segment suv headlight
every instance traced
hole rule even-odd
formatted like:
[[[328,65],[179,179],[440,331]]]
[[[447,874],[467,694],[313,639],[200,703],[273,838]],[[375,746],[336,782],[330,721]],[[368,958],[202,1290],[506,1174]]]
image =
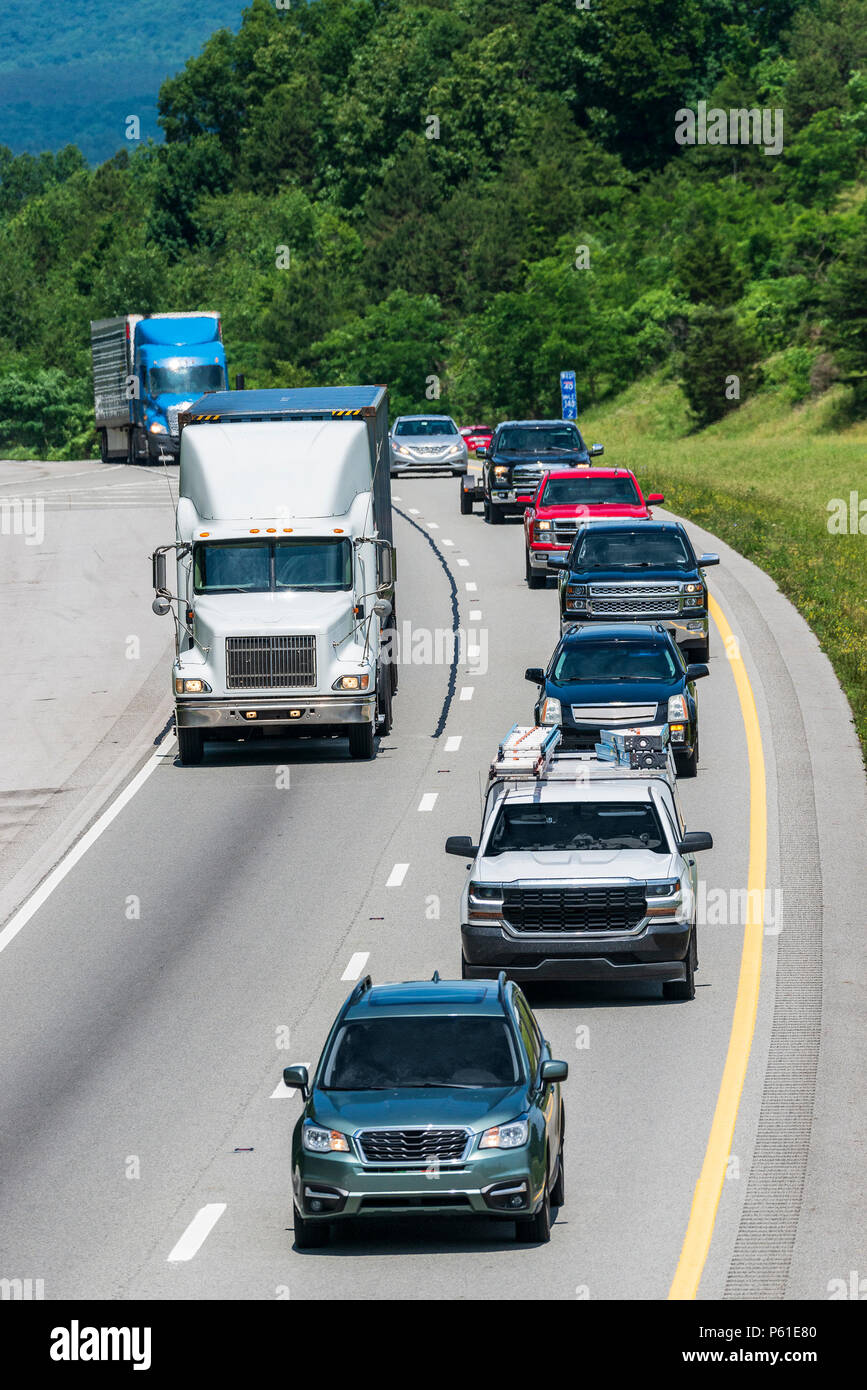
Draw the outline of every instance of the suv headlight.
[[[670,697],[668,702],[667,717],[669,723],[676,722],[686,722],[688,719],[688,711],[685,696],[681,694]]]
[[[544,725],[559,725],[562,720],[562,709],[561,702],[556,697],[546,697],[542,703],[540,711],[540,723]]]
[[[315,1153],[322,1153],[331,1151],[350,1152],[348,1137],[340,1132],[319,1127],[312,1123],[306,1122],[302,1130],[302,1145],[305,1150]]]
[[[681,880],[678,878],[673,879],[656,881],[648,881],[646,885],[646,896],[648,899],[653,898],[659,898],[672,896],[680,892],[681,886]]]
[[[479,1145],[480,1149],[490,1148],[511,1149],[521,1147],[527,1143],[529,1135],[528,1117],[524,1115],[502,1125],[490,1128],[483,1132]]]

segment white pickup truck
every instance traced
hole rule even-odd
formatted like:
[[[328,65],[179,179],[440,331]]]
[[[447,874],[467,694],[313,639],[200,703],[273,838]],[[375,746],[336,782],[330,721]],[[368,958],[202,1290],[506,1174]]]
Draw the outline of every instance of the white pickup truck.
[[[465,836],[449,836],[445,851],[473,860],[461,904],[463,978],[495,978],[502,969],[516,981],[553,980],[660,981],[665,999],[693,999],[697,964],[695,852],[713,847],[710,833],[686,830],[671,755],[667,751],[658,767],[632,767],[604,760],[598,753],[560,750],[557,728],[515,726],[500,746],[492,764],[478,844]]]

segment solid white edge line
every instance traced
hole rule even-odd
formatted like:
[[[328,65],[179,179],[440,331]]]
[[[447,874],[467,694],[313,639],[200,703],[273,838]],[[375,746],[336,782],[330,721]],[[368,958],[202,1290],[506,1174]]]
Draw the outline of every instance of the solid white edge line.
[[[357,981],[369,958],[370,952],[356,952],[351,957],[344,972],[341,977],[341,981]]]
[[[0,953],[4,950],[26,925],[101,835],[116,818],[150,776],[175,741],[172,737],[163,744],[74,846],[69,851],[0,932]]]
[[[192,1220],[168,1256],[166,1262],[182,1262],[191,1260],[197,1253],[223,1213],[226,1209],[227,1203],[211,1203],[201,1208]]]

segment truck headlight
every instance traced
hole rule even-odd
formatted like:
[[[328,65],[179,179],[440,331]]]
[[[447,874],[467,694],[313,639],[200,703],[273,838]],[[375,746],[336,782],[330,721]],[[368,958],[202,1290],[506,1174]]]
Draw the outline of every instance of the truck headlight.
[[[670,697],[668,702],[667,719],[669,723],[688,720],[688,711],[685,696],[681,694]]]
[[[648,881],[646,885],[646,896],[648,899],[653,898],[659,898],[672,896],[680,891],[682,881],[678,878],[665,880],[655,881]]]
[[[562,711],[561,702],[556,697],[546,697],[542,703],[540,711],[540,723],[544,725],[559,725],[562,720]]]
[[[158,434],[167,433],[165,425],[158,421],[155,421],[150,424],[149,429],[151,433]]]
[[[683,604],[684,608],[691,608],[704,606],[705,598],[704,584],[700,583],[688,583],[682,586],[683,600]]]
[[[468,897],[468,913],[469,921],[483,921],[487,922],[499,920],[502,915],[503,905],[503,891],[502,884],[484,884],[473,881],[469,884]]]
[[[523,1146],[527,1143],[529,1135],[528,1117],[524,1115],[502,1125],[492,1127],[483,1132],[478,1148],[511,1149]]]
[[[536,531],[551,531],[551,522],[547,520],[542,520],[534,522],[534,527]]]
[[[509,470],[507,466],[502,465],[498,466],[495,466],[493,470],[494,476],[501,479],[507,478]]]
[[[325,1129],[317,1126],[312,1123],[305,1123],[302,1130],[302,1145],[305,1150],[315,1153],[334,1152],[351,1152],[347,1136],[338,1131]]]
[[[586,595],[588,586],[567,584],[566,588],[565,597],[565,604],[566,610],[576,612],[585,609],[587,605]]]
[[[362,675],[346,675],[338,678],[332,685],[332,689],[349,691],[366,690],[368,689],[370,677],[367,673]]]
[[[179,678],[175,678],[175,685],[176,694],[188,694],[211,693],[211,687],[206,681],[197,678],[193,679]]]

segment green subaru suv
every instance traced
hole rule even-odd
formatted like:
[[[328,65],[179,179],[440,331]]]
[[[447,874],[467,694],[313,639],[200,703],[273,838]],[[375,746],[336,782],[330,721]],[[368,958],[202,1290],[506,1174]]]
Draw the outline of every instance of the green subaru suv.
[[[551,1207],[564,1204],[564,1112],[559,1083],[567,1078],[568,1064],[554,1059],[521,990],[501,973],[496,981],[444,981],[436,972],[430,981],[373,986],[369,975],[353,988],[334,1023],[311,1082],[305,1066],[286,1067],[284,1083],[301,1091],[305,1106],[293,1134],[292,1157],[295,1245],[301,1249],[323,1244],[331,1227],[344,1218],[435,1214],[515,1221],[518,1241],[539,1243],[550,1239]]]

